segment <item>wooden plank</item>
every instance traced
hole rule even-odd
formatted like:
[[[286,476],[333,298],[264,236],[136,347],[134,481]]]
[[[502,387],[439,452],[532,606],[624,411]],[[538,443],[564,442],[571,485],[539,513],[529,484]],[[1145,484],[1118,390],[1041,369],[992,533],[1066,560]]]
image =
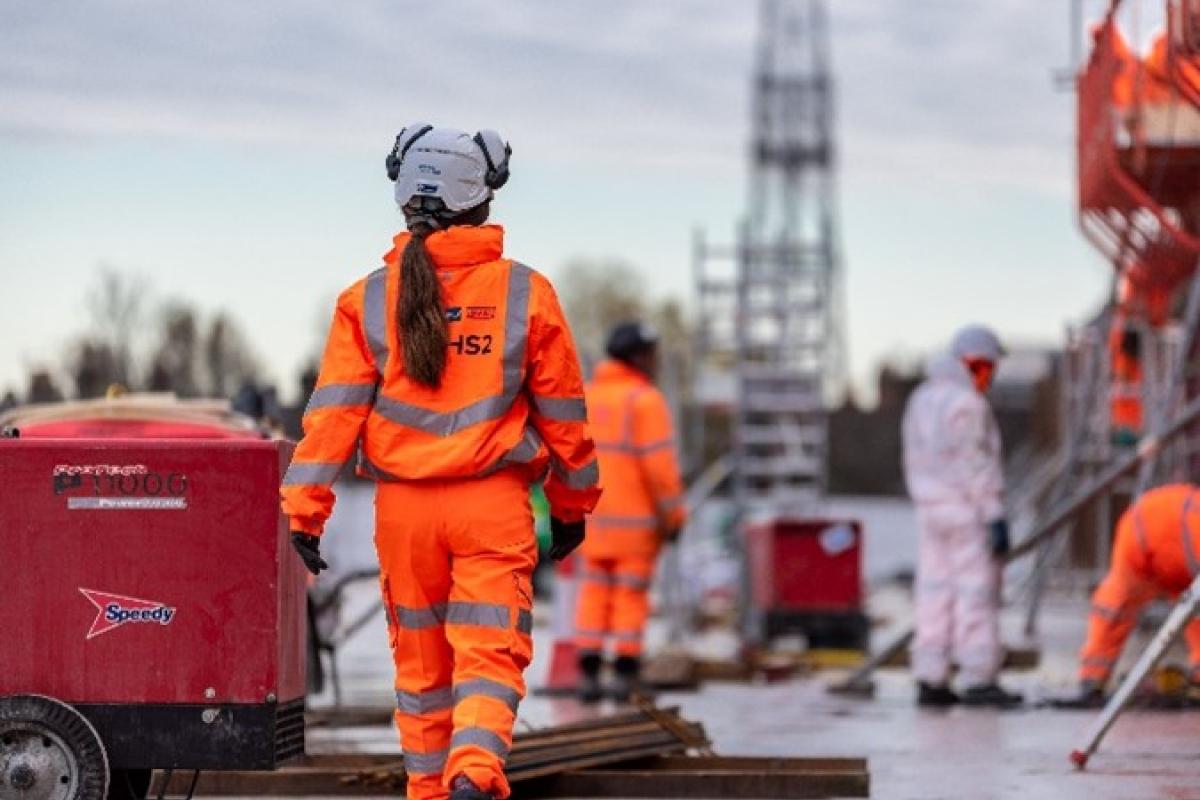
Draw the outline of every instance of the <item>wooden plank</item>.
[[[870,783],[866,762],[862,759],[734,758],[677,758],[645,760],[635,768],[582,770],[563,773],[522,784],[522,796],[532,798],[564,797],[719,798],[751,797],[766,800],[797,798],[869,797]]]
[[[1038,668],[1040,664],[1040,648],[1008,648],[1006,652],[1002,668],[1010,670],[1033,670]],[[906,647],[898,652],[894,653],[889,659],[881,664],[881,668],[906,668],[910,666],[909,652]]]

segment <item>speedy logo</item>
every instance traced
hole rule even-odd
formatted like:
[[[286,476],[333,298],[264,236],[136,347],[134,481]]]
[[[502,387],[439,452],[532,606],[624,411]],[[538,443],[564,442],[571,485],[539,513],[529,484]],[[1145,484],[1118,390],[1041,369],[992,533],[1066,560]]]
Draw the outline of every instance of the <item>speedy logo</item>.
[[[97,615],[86,637],[88,640],[128,623],[153,623],[165,626],[171,624],[176,614],[176,609],[158,602],[92,590],[80,587],[79,591],[97,608]]]

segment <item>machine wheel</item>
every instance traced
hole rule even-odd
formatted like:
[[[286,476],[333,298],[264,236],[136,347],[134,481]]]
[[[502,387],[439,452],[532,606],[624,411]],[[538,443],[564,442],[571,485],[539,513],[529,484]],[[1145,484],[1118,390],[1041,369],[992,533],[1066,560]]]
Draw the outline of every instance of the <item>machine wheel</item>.
[[[144,800],[148,795],[153,773],[151,769],[112,769],[107,796],[108,800]]]
[[[15,695],[0,698],[0,800],[105,800],[109,786],[109,771],[106,751],[98,734],[85,717],[69,705],[45,696],[35,695]]]

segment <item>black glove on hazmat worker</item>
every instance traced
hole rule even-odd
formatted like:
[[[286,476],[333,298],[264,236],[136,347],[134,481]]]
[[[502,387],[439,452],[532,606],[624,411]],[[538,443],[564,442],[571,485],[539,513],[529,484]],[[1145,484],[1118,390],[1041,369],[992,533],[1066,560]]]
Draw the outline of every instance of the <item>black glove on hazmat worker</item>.
[[[565,522],[553,517],[550,521],[552,542],[549,554],[552,560],[560,561],[568,555],[582,543],[585,537],[585,524],[583,520],[575,522]]]
[[[988,523],[988,528],[991,552],[994,557],[999,558],[1003,558],[1010,551],[1010,541],[1008,523],[1006,519],[1002,517],[994,520]]]
[[[317,575],[324,569],[328,569],[328,564],[321,556],[319,550],[319,537],[305,533],[292,531],[292,545],[303,561],[306,567],[313,575]]]

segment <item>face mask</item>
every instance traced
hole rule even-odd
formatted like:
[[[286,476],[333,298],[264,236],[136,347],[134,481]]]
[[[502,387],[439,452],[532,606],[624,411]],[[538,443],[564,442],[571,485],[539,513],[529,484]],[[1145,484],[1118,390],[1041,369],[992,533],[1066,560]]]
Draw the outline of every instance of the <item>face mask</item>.
[[[975,387],[981,393],[986,393],[991,386],[995,370],[995,363],[990,360],[967,358],[962,361],[970,373]]]

